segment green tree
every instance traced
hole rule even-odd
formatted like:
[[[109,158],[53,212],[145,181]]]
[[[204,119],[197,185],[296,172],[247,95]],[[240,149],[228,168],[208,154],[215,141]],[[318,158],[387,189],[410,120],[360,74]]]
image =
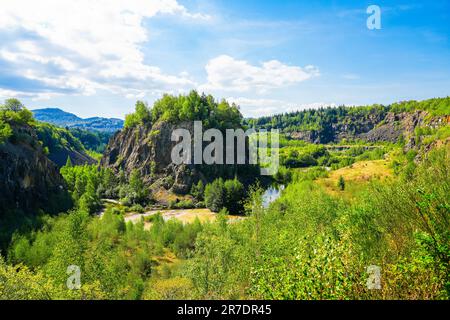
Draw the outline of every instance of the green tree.
[[[229,213],[234,214],[239,214],[243,213],[243,198],[245,194],[244,187],[242,183],[239,180],[235,179],[233,180],[229,180],[225,181],[224,185],[225,193],[225,201],[224,206],[228,211]]]
[[[75,185],[73,191],[73,195],[76,200],[80,198],[85,192],[86,184],[86,182],[83,176],[79,175],[75,177]]]
[[[87,212],[80,210],[69,213],[68,218],[65,222],[61,231],[58,235],[58,239],[52,255],[44,270],[46,274],[52,277],[57,285],[64,288],[66,287],[66,282],[68,277],[67,272],[67,268],[72,265],[78,266],[82,270],[84,270],[84,254],[87,248],[88,242],[87,225],[89,221],[89,216]]]
[[[73,166],[72,163],[70,156],[67,157],[66,165],[65,166],[69,168]]]
[[[197,201],[202,201],[204,200],[204,196],[205,188],[203,182],[200,180],[197,184],[193,184],[192,188],[191,189],[191,193]]]
[[[6,100],[3,106],[4,111],[5,110],[15,112],[17,113],[21,111],[25,108],[24,106],[18,99],[14,98],[11,98]]]
[[[120,192],[120,196],[125,204],[146,204],[149,199],[149,192],[144,183],[141,176],[139,170],[135,169],[131,172],[128,185],[122,185]]]
[[[11,128],[9,124],[4,122],[1,119],[0,121],[0,144],[4,143],[13,133]]]
[[[214,181],[210,184],[207,185],[205,189],[205,198],[206,206],[211,210],[214,212],[218,212],[224,207],[225,193],[224,182],[222,178],[219,178]]]
[[[100,200],[96,191],[96,184],[93,177],[92,176],[88,178],[85,192],[82,195],[79,201],[79,207],[80,209],[90,213],[93,213],[100,208]]]
[[[124,124],[125,128],[131,128],[135,127],[139,125],[142,125],[151,121],[151,114],[147,106],[144,102],[138,100],[135,106],[135,112],[130,114],[126,115]]]
[[[337,184],[338,188],[342,191],[346,190],[345,189],[345,181],[343,177],[344,176],[340,176]]]
[[[23,124],[29,124],[33,122],[33,116],[32,112],[27,109],[19,100],[15,99],[7,99],[4,104],[5,105],[0,106],[0,123],[5,122],[10,124],[14,123]]]

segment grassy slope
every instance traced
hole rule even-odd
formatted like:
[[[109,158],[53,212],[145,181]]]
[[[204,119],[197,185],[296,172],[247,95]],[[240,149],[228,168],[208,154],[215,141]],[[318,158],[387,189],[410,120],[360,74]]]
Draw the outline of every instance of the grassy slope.
[[[330,172],[329,177],[317,180],[318,184],[325,188],[326,191],[334,195],[340,195],[347,199],[354,197],[364,186],[364,185],[374,179],[379,179],[383,180],[388,179],[392,176],[393,172],[390,166],[390,160],[375,160],[371,161],[364,161],[358,162],[348,167],[342,168],[338,170]],[[345,191],[339,191],[338,182],[340,175],[345,179]]]

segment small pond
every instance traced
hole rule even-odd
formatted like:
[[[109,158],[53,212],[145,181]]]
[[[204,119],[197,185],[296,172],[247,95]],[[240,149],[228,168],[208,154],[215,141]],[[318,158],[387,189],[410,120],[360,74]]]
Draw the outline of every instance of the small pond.
[[[268,208],[270,204],[276,200],[280,197],[282,192],[285,188],[285,186],[283,185],[272,185],[274,186],[270,186],[264,193],[262,197],[263,199],[263,206],[264,208]]]

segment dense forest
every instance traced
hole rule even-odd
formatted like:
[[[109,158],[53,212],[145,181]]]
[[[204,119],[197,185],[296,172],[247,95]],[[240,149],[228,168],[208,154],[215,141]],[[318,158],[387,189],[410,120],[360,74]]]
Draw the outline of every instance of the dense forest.
[[[57,211],[17,208],[13,203],[0,214],[1,251],[0,260],[0,299],[450,299],[450,291],[450,150],[448,122],[434,126],[435,117],[450,116],[449,98],[371,107],[312,110],[258,119],[244,120],[237,106],[195,92],[179,96],[166,95],[151,107],[142,102],[136,103],[136,112],[127,116],[124,129],[132,132],[133,143],[141,138],[142,127],[160,122],[177,123],[203,119],[208,127],[224,128],[246,126],[283,129],[280,139],[280,170],[271,182],[284,188],[279,197],[267,204],[263,201],[267,185],[257,181],[250,186],[243,184],[238,174],[233,179],[214,176],[207,182],[198,179],[186,195],[164,194],[172,200],[166,205],[158,202],[161,190],[149,186],[148,179],[140,170],[114,170],[97,163],[74,164],[69,156],[55,177],[65,193],[70,208]],[[7,154],[11,148],[28,148],[34,143],[37,155],[48,156],[59,148],[73,147],[80,151],[101,151],[106,137],[77,130],[68,130],[36,122],[29,111],[17,100],[7,100],[0,110],[0,154]],[[317,144],[293,139],[288,133],[292,130],[323,130],[341,121],[376,122],[380,126],[388,113],[413,113],[417,111],[426,112],[428,119],[394,142],[371,142],[359,140]],[[375,290],[368,285],[371,265],[380,268],[381,286]],[[73,265],[81,271],[81,282],[75,289],[67,285]],[[184,221],[173,213],[194,217]],[[406,144],[406,138],[416,140],[414,144]],[[0,175],[5,167],[0,157]]]

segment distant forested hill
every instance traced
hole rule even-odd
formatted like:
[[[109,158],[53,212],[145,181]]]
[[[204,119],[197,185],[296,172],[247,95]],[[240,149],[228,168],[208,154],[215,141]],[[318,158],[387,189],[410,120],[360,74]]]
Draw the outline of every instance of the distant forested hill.
[[[278,129],[283,133],[292,138],[313,143],[325,143],[336,142],[346,139],[366,139],[372,141],[389,141],[394,142],[406,131],[411,134],[417,126],[421,126],[430,123],[434,126],[435,122],[448,123],[450,114],[450,97],[438,98],[421,101],[405,101],[385,106],[377,104],[368,106],[360,106],[356,107],[344,106],[305,110],[245,120],[245,125],[259,129]]]
[[[84,119],[77,116],[71,113],[69,113],[57,108],[47,108],[45,109],[37,109],[32,111],[36,120],[43,122],[47,122],[61,127],[75,128],[88,130],[92,131],[107,132],[115,132],[122,129],[124,121],[120,119],[112,118],[106,118],[96,117]]]

